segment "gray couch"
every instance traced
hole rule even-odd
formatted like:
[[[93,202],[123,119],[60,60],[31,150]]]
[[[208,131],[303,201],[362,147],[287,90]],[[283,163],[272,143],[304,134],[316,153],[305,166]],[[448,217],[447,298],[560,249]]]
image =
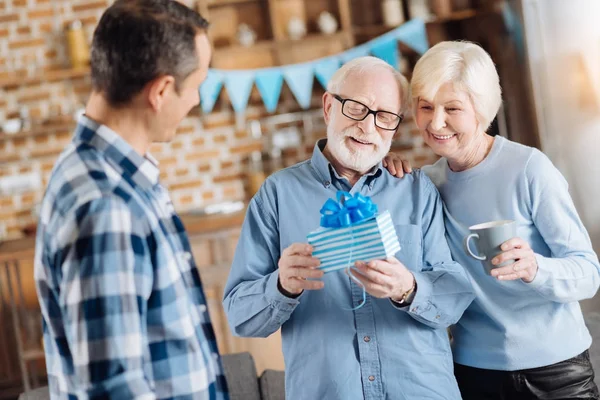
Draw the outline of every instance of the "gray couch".
[[[222,356],[223,367],[228,383],[230,394],[230,400],[285,400],[284,379],[284,371],[266,370],[258,377],[254,361],[250,353],[237,353]],[[50,399],[47,387],[42,387],[20,395],[19,400],[48,400]]]
[[[284,377],[284,371],[266,370],[257,379],[257,373],[254,361],[250,353],[235,353],[237,354],[224,355],[222,359],[224,371],[228,382],[231,400],[285,400]]]

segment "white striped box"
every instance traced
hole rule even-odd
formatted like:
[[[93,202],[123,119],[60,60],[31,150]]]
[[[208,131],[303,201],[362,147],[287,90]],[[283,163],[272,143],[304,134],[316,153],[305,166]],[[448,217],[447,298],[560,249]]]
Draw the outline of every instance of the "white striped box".
[[[400,246],[395,229],[388,210],[378,216],[351,226],[340,228],[320,228],[308,234],[307,239],[309,244],[313,246],[313,256],[319,259],[321,263],[320,267],[325,273],[354,266],[355,261],[368,262],[393,256],[400,250]]]

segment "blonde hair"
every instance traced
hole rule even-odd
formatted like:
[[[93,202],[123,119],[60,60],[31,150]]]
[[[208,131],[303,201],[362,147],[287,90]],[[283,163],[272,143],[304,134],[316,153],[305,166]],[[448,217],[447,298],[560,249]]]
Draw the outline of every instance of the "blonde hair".
[[[346,63],[336,71],[327,84],[327,91],[336,95],[349,76],[355,73],[359,74],[379,68],[385,69],[391,72],[396,80],[400,89],[400,103],[401,105],[400,114],[403,115],[410,109],[410,86],[407,79],[399,71],[395,69],[389,64],[381,59],[370,56],[365,56],[356,58]]]
[[[479,46],[473,43],[464,41],[445,41],[437,44],[428,50],[419,60],[415,66],[411,82],[412,98],[416,108],[419,97],[430,101],[434,98],[441,86],[447,83],[453,83],[457,89],[465,90],[469,95],[472,102],[479,122],[485,132],[495,117],[500,107],[502,100],[498,73],[492,60],[488,53]]]

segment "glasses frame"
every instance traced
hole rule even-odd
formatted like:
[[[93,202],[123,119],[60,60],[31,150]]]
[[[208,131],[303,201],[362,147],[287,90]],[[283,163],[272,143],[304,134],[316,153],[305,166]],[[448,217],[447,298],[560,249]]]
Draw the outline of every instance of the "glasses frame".
[[[376,127],[385,130],[389,131],[393,131],[397,130],[404,117],[403,115],[399,115],[385,110],[380,110],[374,111],[364,104],[356,100],[347,98],[343,98],[336,94],[332,94],[333,97],[340,102],[342,106],[341,111],[344,116],[350,119],[357,121],[362,121],[368,117],[368,115],[373,114],[374,118],[374,123]],[[368,110],[366,114],[362,118],[358,118],[351,116],[347,115],[344,111],[345,102],[349,101],[360,104]],[[377,124],[377,114],[381,112],[398,116],[398,121],[397,125],[393,128],[386,128],[382,127]]]

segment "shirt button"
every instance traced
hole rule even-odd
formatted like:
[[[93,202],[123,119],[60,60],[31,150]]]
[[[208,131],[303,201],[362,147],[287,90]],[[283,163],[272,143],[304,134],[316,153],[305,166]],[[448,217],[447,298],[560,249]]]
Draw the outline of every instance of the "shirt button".
[[[325,181],[324,184],[326,188],[330,187],[331,183],[330,181]]]
[[[183,259],[188,262],[192,259],[192,256],[190,252],[186,252],[184,253],[183,254]]]
[[[200,305],[199,307],[201,312],[205,312],[207,308],[206,305]]]
[[[375,379],[376,378],[372,375],[371,374],[368,378],[369,381],[373,382]]]
[[[366,336],[363,338],[364,342],[368,342],[367,343],[371,341],[369,340],[371,340],[369,336]]]
[[[418,311],[418,307],[414,307],[414,309],[413,307],[411,311],[413,312],[417,312]]]
[[[439,319],[440,317],[440,315],[436,315],[436,317],[434,318]]]

